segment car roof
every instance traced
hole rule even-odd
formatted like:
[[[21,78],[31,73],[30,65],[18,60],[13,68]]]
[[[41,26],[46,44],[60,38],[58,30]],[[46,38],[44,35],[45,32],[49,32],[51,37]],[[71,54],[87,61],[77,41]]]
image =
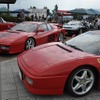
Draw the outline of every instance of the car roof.
[[[29,21],[25,21],[21,23],[34,23],[39,25],[44,23],[46,22],[41,22]]]
[[[96,35],[100,35],[100,30],[94,30],[92,31],[88,31],[84,33]]]

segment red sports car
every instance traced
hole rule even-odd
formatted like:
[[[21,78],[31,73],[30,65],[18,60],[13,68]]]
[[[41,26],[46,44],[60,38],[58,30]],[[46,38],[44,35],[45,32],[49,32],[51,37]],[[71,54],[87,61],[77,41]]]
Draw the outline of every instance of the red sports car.
[[[66,32],[65,29],[61,28],[57,28],[57,27],[51,24],[46,23],[42,22],[23,22],[21,23],[16,25],[9,30],[2,32],[0,32],[0,52],[7,53],[16,53],[21,52],[25,50],[29,49],[33,47],[41,44],[50,42],[55,41],[53,42],[58,41],[63,42],[64,38]]]
[[[0,19],[0,31],[4,31],[16,25],[14,24],[16,23],[10,22],[6,22],[1,16]]]
[[[23,83],[28,90],[30,92],[34,94],[45,94],[50,95],[57,94],[61,94],[66,90],[71,94],[74,96],[82,96],[90,92],[90,91],[94,86],[98,86],[99,90],[100,88],[100,31],[90,31],[76,37],[69,40],[65,42],[65,44],[59,43],[61,42],[50,43],[39,46],[36,47],[24,52],[18,56],[17,60],[18,60],[19,69],[19,74],[21,78]]]

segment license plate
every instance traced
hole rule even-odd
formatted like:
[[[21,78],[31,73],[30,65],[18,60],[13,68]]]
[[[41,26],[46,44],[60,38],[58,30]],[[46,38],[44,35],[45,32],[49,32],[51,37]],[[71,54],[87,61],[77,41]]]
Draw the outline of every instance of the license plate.
[[[20,70],[19,71],[19,76],[22,81],[22,74]]]

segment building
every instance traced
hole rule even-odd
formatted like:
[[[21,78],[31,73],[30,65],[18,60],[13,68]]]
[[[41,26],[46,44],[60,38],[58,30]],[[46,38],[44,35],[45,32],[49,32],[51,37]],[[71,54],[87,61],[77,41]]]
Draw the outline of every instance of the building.
[[[42,17],[43,15],[46,19],[47,15],[47,9],[39,9],[29,8],[28,11],[30,12],[29,15],[30,16],[34,15],[35,17],[35,15],[39,18],[40,15]]]

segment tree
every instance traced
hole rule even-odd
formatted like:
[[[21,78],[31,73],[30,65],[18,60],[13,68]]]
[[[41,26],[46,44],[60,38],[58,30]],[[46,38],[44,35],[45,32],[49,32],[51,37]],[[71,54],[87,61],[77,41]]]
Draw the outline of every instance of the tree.
[[[56,4],[54,8],[54,10],[52,10],[54,18],[54,19],[57,23],[58,18],[57,13],[58,9],[58,5]]]
[[[56,3],[54,10],[56,13],[58,9],[58,5]]]
[[[47,16],[51,14],[50,11],[50,9],[47,9]]]
[[[35,5],[34,7],[33,5],[33,9],[36,9]]]

